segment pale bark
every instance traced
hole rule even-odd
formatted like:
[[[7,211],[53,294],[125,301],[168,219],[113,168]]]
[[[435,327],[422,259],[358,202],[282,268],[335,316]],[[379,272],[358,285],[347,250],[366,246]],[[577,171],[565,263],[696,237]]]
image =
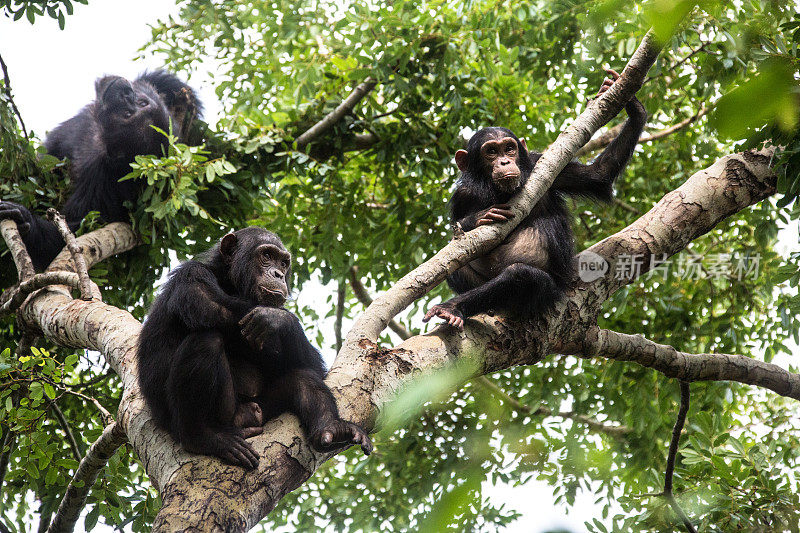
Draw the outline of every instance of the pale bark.
[[[524,322],[501,317],[479,316],[469,320],[463,333],[443,326],[428,334],[411,337],[392,349],[379,346],[374,342],[395,315],[461,265],[500,242],[513,229],[513,224],[480,227],[454,241],[372,303],[347,337],[327,379],[343,417],[372,430],[380,408],[410,379],[450,366],[455,360],[471,360],[476,376],[524,364],[534,364],[552,352],[625,359],[686,380],[714,379],[738,381],[764,387],[795,398],[798,376],[779,368],[738,356],[691,356],[673,349],[597,330],[596,319],[601,307],[612,293],[633,279],[619,280],[609,275],[591,283],[581,283],[551,314]],[[267,423],[263,434],[250,440],[262,460],[253,472],[222,464],[213,458],[185,453],[166,433],[156,428],[137,386],[135,360],[136,341],[141,325],[129,313],[97,301],[74,300],[64,289],[50,286],[33,294],[21,308],[19,317],[59,344],[99,350],[121,378],[124,388],[118,419],[164,502],[153,529],[157,530],[241,531],[253,526],[289,492],[303,483],[331,454],[316,453],[309,447],[295,417],[286,414]],[[669,193],[631,226],[589,248],[611,263],[611,273],[620,254],[674,254],[728,216],[775,193],[775,177],[771,168],[772,149],[726,156],[693,176],[677,190]],[[658,51],[648,35],[619,80],[578,118],[541,158],[527,187],[512,204],[518,221],[546,191],[559,171],[600,126],[614,116],[639,86]],[[128,225],[113,224],[78,239],[88,266],[135,245],[136,239]],[[62,252],[50,269],[69,270],[69,253]]]

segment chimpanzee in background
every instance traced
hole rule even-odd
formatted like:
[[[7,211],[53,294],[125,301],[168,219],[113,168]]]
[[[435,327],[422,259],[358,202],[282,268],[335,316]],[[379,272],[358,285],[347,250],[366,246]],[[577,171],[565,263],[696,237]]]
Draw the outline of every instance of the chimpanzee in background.
[[[73,190],[62,211],[71,229],[76,230],[87,213],[98,210],[104,222],[129,221],[129,214],[123,202],[136,200],[141,185],[130,180],[122,182],[117,181],[131,171],[130,165],[136,155],[159,155],[167,144],[166,137],[150,126],[155,126],[167,133],[172,125],[173,133],[185,143],[192,121],[200,114],[202,107],[193,90],[172,74],[164,71],[157,71],[144,74],[132,82],[118,76],[108,76],[98,79],[95,84],[96,100],[82,109],[77,115],[56,127],[44,141],[47,152],[59,158],[70,158]],[[27,208],[9,201],[0,201],[0,219],[11,219],[16,221],[36,270],[43,270],[64,246],[63,240],[54,224],[31,214]]]
[[[634,95],[625,107],[628,118],[620,133],[590,165],[573,162],[568,163],[530,213],[503,242],[487,254],[472,261],[448,277],[448,283],[457,296],[430,309],[423,320],[427,322],[435,315],[461,330],[465,317],[492,310],[523,316],[539,315],[551,309],[576,279],[573,262],[574,244],[570,215],[565,205],[564,195],[580,196],[608,202],[613,198],[612,185],[633,153],[647,118],[646,110]],[[471,137],[466,150],[458,150],[454,156],[461,175],[450,203],[451,221],[466,232],[485,224],[504,223],[514,216],[506,202],[525,185],[541,153],[527,151],[526,143],[506,128],[490,127],[479,131]],[[607,70],[613,79],[605,79],[597,95],[606,91],[619,76],[614,70]]]
[[[216,456],[227,462],[249,468],[257,467],[258,455],[245,439],[261,433],[264,422],[288,410],[296,415],[314,448],[321,451],[358,443],[366,455],[372,452],[372,444],[366,432],[357,425],[340,419],[333,395],[324,382],[325,370],[321,355],[308,341],[296,316],[282,307],[289,294],[290,264],[291,258],[278,236],[262,228],[249,227],[224,236],[220,242],[195,260],[186,262],[173,271],[153,305],[141,331],[137,353],[139,382],[145,399],[159,426],[167,430],[187,451]]]

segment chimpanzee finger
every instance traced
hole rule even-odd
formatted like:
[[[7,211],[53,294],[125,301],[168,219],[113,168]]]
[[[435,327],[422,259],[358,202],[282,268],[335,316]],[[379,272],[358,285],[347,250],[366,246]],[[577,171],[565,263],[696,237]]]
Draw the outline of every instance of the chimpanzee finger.
[[[330,431],[326,431],[322,433],[321,438],[321,443],[326,446],[328,446],[332,444],[333,440],[333,433]]]
[[[438,306],[435,306],[428,310],[426,314],[423,318],[423,322],[427,322],[432,318],[439,315],[440,310],[439,310]]]
[[[364,454],[368,456],[373,452],[374,446],[371,440],[368,435],[364,434],[361,444],[361,448]]]
[[[492,208],[491,213],[499,214],[502,215],[507,218],[514,218],[515,216],[514,212],[508,209]]]
[[[259,461],[258,455],[249,443],[248,443],[242,438],[235,440],[232,450],[244,460],[244,463],[250,466],[250,468],[254,468],[258,465]]]
[[[256,312],[256,308],[254,308],[246,314],[245,315],[239,322],[239,326],[243,327],[252,320],[252,318]]]
[[[607,68],[603,70],[611,75],[613,79],[613,80],[617,80],[620,76],[620,74],[614,70],[609,68]]]

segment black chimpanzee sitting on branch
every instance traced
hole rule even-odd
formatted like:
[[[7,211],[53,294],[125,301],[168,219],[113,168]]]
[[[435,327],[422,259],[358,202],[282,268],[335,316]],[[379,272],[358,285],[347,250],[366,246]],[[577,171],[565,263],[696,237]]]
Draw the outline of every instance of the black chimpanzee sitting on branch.
[[[131,171],[130,164],[137,155],[159,155],[166,147],[168,140],[151,126],[157,127],[165,132],[171,131],[185,143],[192,121],[200,114],[202,107],[193,90],[172,74],[162,70],[144,74],[132,82],[118,76],[107,76],[95,81],[96,100],[85,107],[75,116],[56,127],[45,140],[46,151],[57,158],[70,158],[73,190],[62,211],[71,229],[75,231],[88,212],[98,211],[105,222],[129,222],[129,214],[123,203],[138,198],[140,185],[131,181],[117,181]],[[37,270],[43,270],[65,245],[54,223],[32,215],[27,208],[9,201],[0,201],[0,219],[11,219],[16,221],[24,242]]]
[[[620,133],[602,153],[589,165],[573,162],[568,163],[557,177],[551,187],[532,209],[530,213],[502,243],[485,255],[475,259],[448,277],[448,284],[459,295],[431,308],[423,319],[427,322],[435,315],[456,327],[462,328],[465,317],[492,310],[523,316],[539,315],[551,309],[576,279],[573,261],[574,243],[570,217],[564,201],[565,195],[586,197],[602,201],[611,201],[613,184],[633,153],[647,118],[646,110],[634,95],[626,105],[628,119]],[[506,202],[524,186],[541,154],[528,151],[525,142],[508,129],[490,126],[479,131],[468,142],[467,150],[456,151],[455,158],[461,175],[450,203],[452,223],[467,232],[484,224],[504,223],[514,216]],[[598,93],[604,93],[614,82],[606,78]],[[608,70],[615,81],[619,76],[614,70]]]
[[[195,260],[187,262],[175,269],[154,303],[141,331],[137,353],[139,381],[145,399],[159,426],[168,431],[187,451],[216,456],[227,462],[249,468],[258,466],[258,454],[245,439],[261,433],[263,423],[285,411],[296,414],[313,448],[323,451],[358,443],[366,455],[372,452],[372,444],[366,432],[358,426],[340,418],[334,397],[324,382],[325,370],[321,355],[308,341],[296,316],[282,307],[289,294],[290,255],[276,235],[262,228],[249,227],[224,236],[220,242]]]

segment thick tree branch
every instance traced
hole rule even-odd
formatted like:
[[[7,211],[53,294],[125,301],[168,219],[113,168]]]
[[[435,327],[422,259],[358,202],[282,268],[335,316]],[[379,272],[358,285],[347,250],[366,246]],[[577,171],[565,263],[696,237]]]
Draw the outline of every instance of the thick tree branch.
[[[97,441],[92,444],[76,470],[56,513],[48,529],[48,533],[69,533],[73,530],[81,511],[84,507],[86,499],[98,475],[119,447],[123,445],[126,441],[125,433],[117,423],[113,423],[106,427]]]
[[[295,141],[299,150],[318,138],[326,131],[345,116],[352,111],[361,99],[365,96],[377,85],[377,81],[368,77],[365,81],[358,85],[347,98],[340,103],[335,109],[301,135]]]

